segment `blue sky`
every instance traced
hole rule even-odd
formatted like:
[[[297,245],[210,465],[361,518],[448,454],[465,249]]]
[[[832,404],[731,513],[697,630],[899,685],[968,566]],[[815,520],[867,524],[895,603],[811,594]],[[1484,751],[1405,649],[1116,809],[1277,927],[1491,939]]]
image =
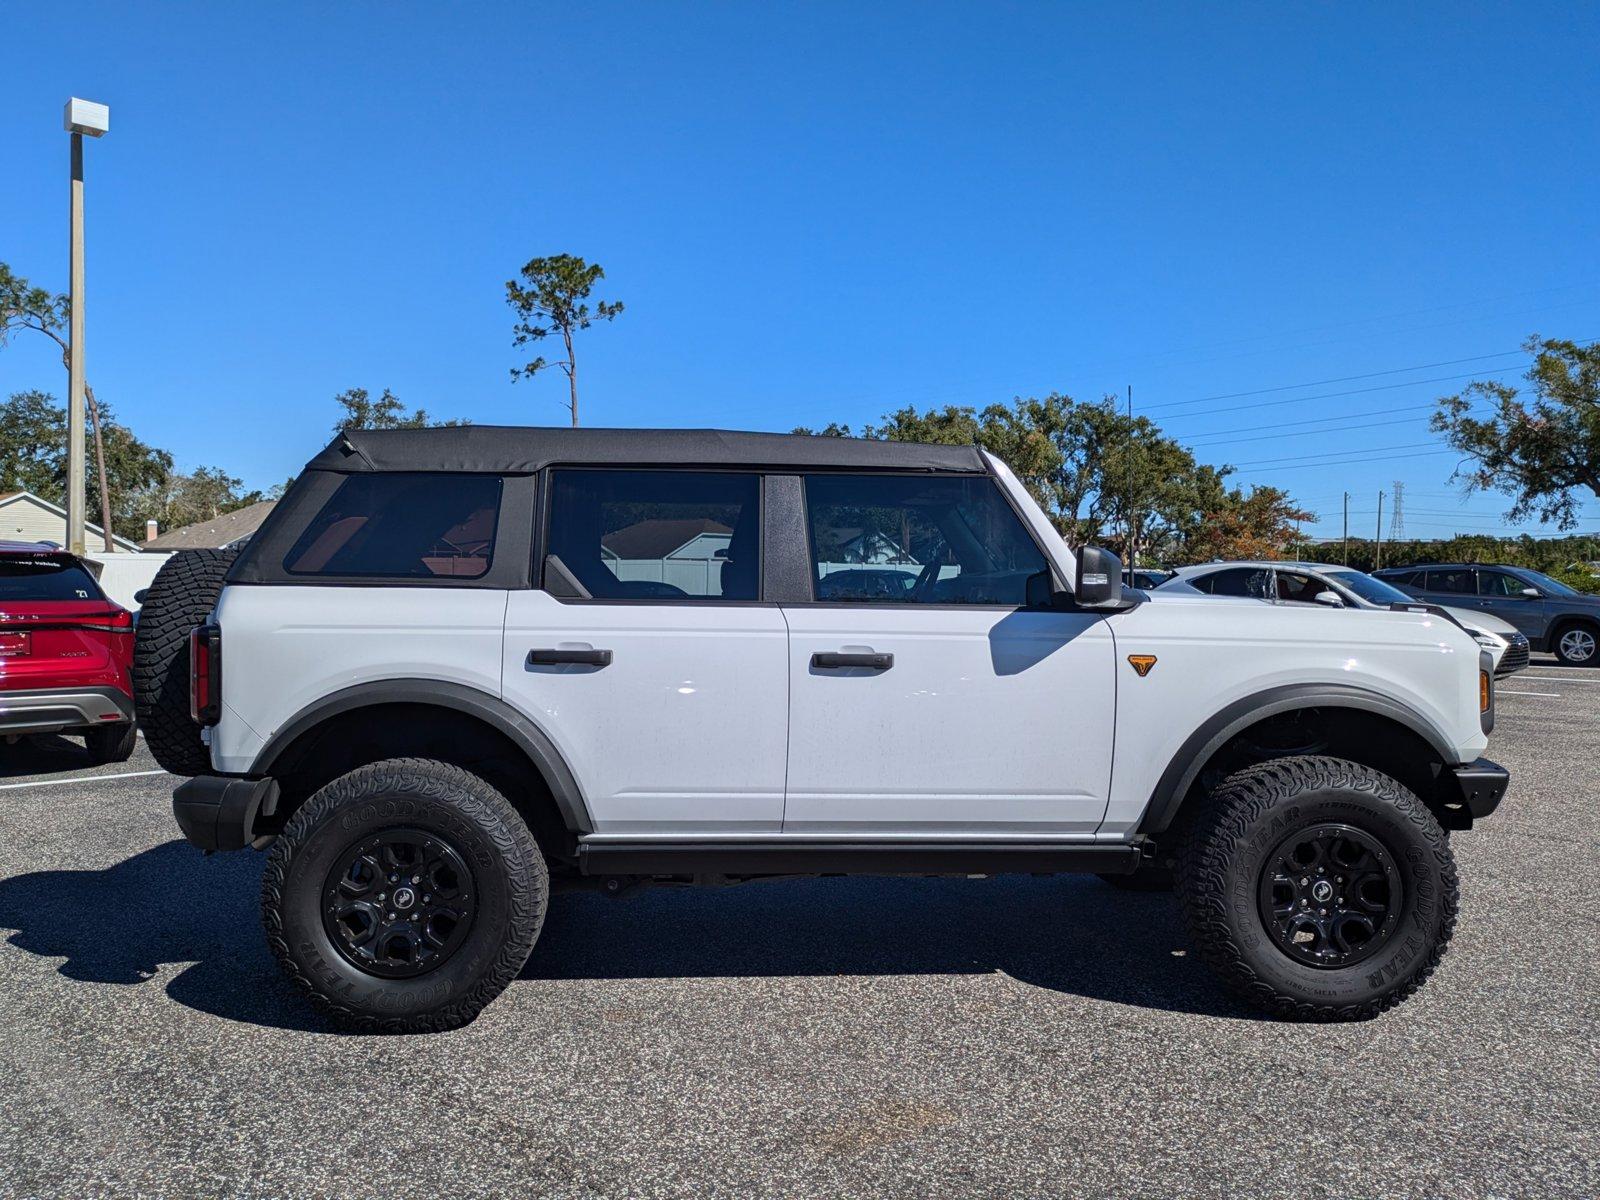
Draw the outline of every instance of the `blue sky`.
[[[1287,485],[1336,532],[1342,491],[1365,532],[1380,488],[1405,481],[1409,535],[1501,527],[1499,498],[1459,499],[1426,421],[1426,403],[1477,374],[1514,379],[1527,334],[1600,338],[1599,8],[1585,5],[672,5],[111,5],[7,6],[8,103],[0,120],[0,258],[37,282],[65,290],[67,141],[59,110],[71,93],[111,104],[112,133],[89,147],[89,377],[126,422],[188,466],[219,465],[262,487],[293,473],[328,437],[338,390],[390,387],[408,403],[481,422],[560,423],[558,373],[516,384],[503,282],[530,256],[568,251],[602,263],[624,316],[583,336],[579,353],[586,424],[772,428],[868,421],[902,404],[983,403],[1058,389],[1084,399],[1134,387],[1134,403],[1210,461],[1240,463],[1239,480]],[[59,362],[37,338],[0,352],[0,391],[66,388]]]

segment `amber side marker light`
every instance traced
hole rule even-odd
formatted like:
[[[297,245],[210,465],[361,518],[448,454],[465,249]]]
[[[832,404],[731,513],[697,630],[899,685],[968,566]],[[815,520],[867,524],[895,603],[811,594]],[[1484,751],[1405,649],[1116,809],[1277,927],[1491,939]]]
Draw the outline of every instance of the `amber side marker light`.
[[[1480,696],[1480,712],[1486,712],[1490,709],[1491,691],[1490,672],[1480,670],[1479,688]]]
[[[1145,655],[1136,654],[1128,656],[1127,660],[1141,678],[1145,677],[1157,662],[1157,657],[1153,655]]]

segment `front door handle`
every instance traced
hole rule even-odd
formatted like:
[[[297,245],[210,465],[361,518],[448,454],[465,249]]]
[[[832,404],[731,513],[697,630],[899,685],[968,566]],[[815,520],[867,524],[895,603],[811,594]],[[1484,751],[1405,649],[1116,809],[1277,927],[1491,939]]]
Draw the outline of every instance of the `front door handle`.
[[[864,668],[876,671],[887,671],[894,666],[894,655],[890,653],[868,652],[815,652],[810,659],[812,667],[818,669]]]
[[[533,666],[573,664],[602,668],[612,663],[613,653],[610,649],[534,649],[529,651],[526,665]]]

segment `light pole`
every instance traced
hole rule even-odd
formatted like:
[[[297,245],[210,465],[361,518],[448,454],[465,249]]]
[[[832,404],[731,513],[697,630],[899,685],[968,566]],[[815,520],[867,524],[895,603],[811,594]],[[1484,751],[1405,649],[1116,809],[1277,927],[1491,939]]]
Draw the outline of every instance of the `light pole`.
[[[77,556],[85,552],[85,435],[84,290],[83,135],[99,138],[109,130],[109,107],[73,97],[65,104],[64,127],[71,135],[70,228],[70,320],[67,491],[66,501],[68,550]]]

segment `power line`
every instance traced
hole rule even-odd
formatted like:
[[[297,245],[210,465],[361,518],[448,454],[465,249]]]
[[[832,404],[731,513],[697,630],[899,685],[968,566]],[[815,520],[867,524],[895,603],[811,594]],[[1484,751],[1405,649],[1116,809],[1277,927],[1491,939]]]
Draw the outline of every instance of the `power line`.
[[[1148,407],[1146,411],[1157,411],[1168,408],[1217,400],[1241,398],[1311,387],[1376,378],[1388,375],[1491,359],[1524,353],[1520,347],[1515,350],[1451,360],[1447,360],[1355,375],[1318,380],[1239,392],[1225,393]]]
[[[1386,391],[1469,378],[1492,378],[1519,370],[1520,366],[1512,366],[1500,370],[1488,372],[1473,372],[1342,391],[1287,399],[1209,409],[1188,413],[1177,414],[1177,419],[1187,419],[1193,417],[1279,406]]]

